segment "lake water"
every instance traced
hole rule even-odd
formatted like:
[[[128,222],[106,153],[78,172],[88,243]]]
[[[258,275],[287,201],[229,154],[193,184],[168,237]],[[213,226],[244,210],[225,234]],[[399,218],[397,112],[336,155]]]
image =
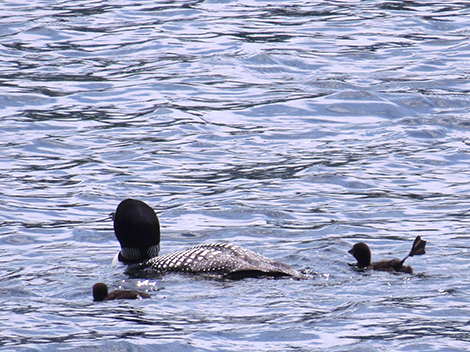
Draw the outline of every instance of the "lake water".
[[[470,4],[463,1],[240,1],[29,1],[7,0],[0,3],[0,149],[0,320],[0,349],[7,351],[310,351],[470,351],[470,274],[470,114]],[[119,248],[109,217],[121,200],[131,197],[145,201],[157,211],[162,225],[162,253],[214,241],[236,243],[311,273],[311,279],[301,281],[253,279],[221,281],[174,275],[148,280],[128,277],[123,266],[111,267],[111,260]],[[426,255],[408,259],[415,275],[355,271],[347,264],[355,261],[347,251],[358,241],[368,242],[375,260],[405,256],[417,234],[428,241]],[[91,288],[95,282],[105,282],[113,289],[121,287],[151,291],[151,300],[92,303]]]

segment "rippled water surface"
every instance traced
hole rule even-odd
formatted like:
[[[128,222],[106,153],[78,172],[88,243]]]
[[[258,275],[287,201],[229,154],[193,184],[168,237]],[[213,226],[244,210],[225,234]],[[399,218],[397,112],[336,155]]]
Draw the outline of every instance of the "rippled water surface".
[[[470,290],[469,188],[470,174],[470,5],[464,1],[429,2],[397,1],[229,1],[14,1],[0,3],[0,149],[0,300],[1,309],[0,348],[10,350],[193,351],[462,351],[470,349],[468,294]],[[212,241],[236,243],[311,273],[311,279],[221,281],[179,276],[147,280],[127,277],[124,267],[109,265],[119,248],[109,215],[127,197],[142,199],[157,210],[162,226],[162,253]],[[348,264],[354,260],[347,252],[356,241],[368,242],[376,259],[405,256],[417,234],[428,242],[426,255],[408,259],[416,274],[395,275],[379,272],[355,272]],[[91,286],[97,282],[150,291],[152,300],[92,303]]]

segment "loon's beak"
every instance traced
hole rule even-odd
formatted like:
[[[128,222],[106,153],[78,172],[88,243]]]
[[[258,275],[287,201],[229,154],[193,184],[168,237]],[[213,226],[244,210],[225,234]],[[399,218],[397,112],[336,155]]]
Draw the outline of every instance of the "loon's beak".
[[[119,258],[120,250],[114,257],[112,261],[111,266],[116,266],[119,262]]]
[[[110,219],[114,221],[115,217],[115,212],[113,212],[108,215]]]

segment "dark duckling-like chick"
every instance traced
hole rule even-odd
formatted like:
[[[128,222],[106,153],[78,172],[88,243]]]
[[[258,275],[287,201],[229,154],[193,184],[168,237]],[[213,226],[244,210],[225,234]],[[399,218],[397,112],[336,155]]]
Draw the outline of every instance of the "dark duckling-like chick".
[[[221,243],[215,243],[196,245],[185,250],[169,253],[159,256],[160,242],[160,228],[157,216],[152,208],[140,200],[126,199],[119,204],[114,215],[114,226],[115,234],[121,245],[121,250],[115,259],[126,264],[135,265],[139,270],[143,270],[145,274],[188,273],[219,277],[230,279],[240,279],[248,277],[283,277],[304,278],[304,275],[289,265],[273,260],[237,245]]]
[[[407,258],[417,255],[421,255],[425,254],[425,246],[427,242],[421,239],[420,236],[417,236],[413,244],[412,248],[410,252],[404,259],[400,260],[401,259],[386,260],[374,263],[371,263],[371,252],[367,244],[363,243],[363,242],[355,244],[349,252],[356,258],[357,262],[357,266],[362,269],[368,269],[391,272],[396,272],[413,273],[413,270],[411,266],[404,266],[404,263]]]
[[[108,286],[103,283],[97,283],[93,285],[93,295],[94,301],[104,301],[118,299],[142,299],[151,297],[149,294],[142,292],[126,290],[117,290],[109,294],[108,293]]]

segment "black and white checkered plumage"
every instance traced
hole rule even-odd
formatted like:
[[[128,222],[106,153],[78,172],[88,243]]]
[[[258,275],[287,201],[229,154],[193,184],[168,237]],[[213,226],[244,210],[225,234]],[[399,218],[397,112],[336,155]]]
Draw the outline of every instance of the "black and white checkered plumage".
[[[230,278],[255,277],[269,276],[273,277],[290,276],[298,278],[303,277],[300,273],[289,265],[275,261],[257,253],[237,245],[221,243],[209,243],[191,247],[187,249],[166,254],[149,259],[144,265],[159,273],[173,272],[207,274],[208,275],[218,275]]]

